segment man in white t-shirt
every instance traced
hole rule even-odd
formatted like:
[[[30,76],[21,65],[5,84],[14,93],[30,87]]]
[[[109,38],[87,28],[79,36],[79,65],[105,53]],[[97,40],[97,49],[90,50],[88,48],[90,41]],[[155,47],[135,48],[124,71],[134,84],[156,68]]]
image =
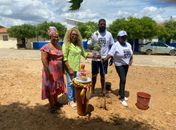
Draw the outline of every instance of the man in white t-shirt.
[[[118,39],[116,43],[114,43],[109,52],[106,58],[103,59],[104,63],[105,62],[111,57],[113,57],[114,62],[116,70],[116,71],[118,74],[120,79],[119,90],[120,101],[123,106],[128,106],[127,102],[126,102],[128,98],[126,97],[125,96],[125,90],[126,78],[129,66],[130,65],[132,64],[133,54],[133,53],[132,49],[131,44],[126,41],[127,39],[127,35],[126,31],[120,31],[117,36],[118,38],[116,39]]]
[[[105,19],[100,19],[98,23],[98,25],[99,29],[93,33],[92,38],[92,45],[95,46],[93,47],[98,46],[99,49],[95,51],[94,49],[93,54],[97,53],[95,54],[97,55],[101,55],[102,58],[105,58],[107,56],[111,46],[114,44],[114,40],[111,33],[110,32],[106,30],[106,23]],[[105,74],[107,74],[108,62],[109,61],[102,63],[103,62],[99,59],[93,59],[92,62],[92,94],[94,94],[95,85],[96,83],[97,75],[99,72],[100,70],[100,75],[101,83],[102,93],[104,88],[105,82]]]

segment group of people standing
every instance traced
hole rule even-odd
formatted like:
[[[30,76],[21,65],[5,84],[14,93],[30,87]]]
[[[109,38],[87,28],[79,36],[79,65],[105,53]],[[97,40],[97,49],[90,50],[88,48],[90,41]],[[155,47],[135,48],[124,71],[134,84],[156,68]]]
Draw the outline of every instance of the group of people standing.
[[[80,33],[78,29],[74,27],[66,31],[64,38],[64,43],[61,47],[58,43],[58,30],[54,27],[49,27],[48,34],[50,38],[50,42],[41,48],[41,59],[43,64],[42,77],[42,99],[48,99],[50,106],[50,112],[53,113],[57,112],[58,107],[61,107],[61,104],[57,100],[57,96],[62,93],[67,95],[68,99],[68,103],[74,110],[76,107],[75,88],[71,80],[76,77],[76,74],[80,67],[81,57],[82,55],[85,59],[88,58],[92,58],[92,95],[94,95],[97,76],[100,70],[101,83],[102,93],[105,85],[105,74],[107,74],[108,64],[109,59],[113,60],[115,67],[120,79],[119,90],[120,101],[124,106],[128,106],[127,101],[126,103],[127,98],[125,96],[125,87],[126,79],[128,68],[132,63],[132,56],[133,54],[131,46],[127,41],[127,33],[124,31],[120,31],[117,35],[117,41],[115,44],[113,39],[112,34],[106,30],[106,23],[105,19],[100,19],[98,22],[98,30],[93,33],[92,38],[92,46],[96,43],[100,44],[101,46],[99,55],[95,55],[92,53],[85,52],[82,46],[82,38]],[[67,85],[65,85],[64,80],[64,72],[67,79]]]

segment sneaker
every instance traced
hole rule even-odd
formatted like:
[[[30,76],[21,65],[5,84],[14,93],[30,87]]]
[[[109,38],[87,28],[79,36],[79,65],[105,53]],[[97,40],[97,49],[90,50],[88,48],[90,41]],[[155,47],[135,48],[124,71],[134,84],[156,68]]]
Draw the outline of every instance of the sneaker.
[[[120,102],[123,106],[127,107],[128,105],[126,101],[124,100],[120,100]]]
[[[77,106],[75,102],[74,101],[70,101],[68,104],[74,109],[76,109]]]
[[[119,97],[119,100],[123,100],[128,101],[128,98],[126,97],[123,98]]]
[[[128,98],[126,97],[123,98],[125,99],[123,100],[128,101]]]

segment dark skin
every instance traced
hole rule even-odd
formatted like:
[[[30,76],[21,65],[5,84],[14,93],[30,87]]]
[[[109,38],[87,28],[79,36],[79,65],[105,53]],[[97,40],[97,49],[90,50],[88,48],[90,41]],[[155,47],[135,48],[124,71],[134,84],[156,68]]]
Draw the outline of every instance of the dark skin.
[[[99,32],[102,33],[106,31],[106,21],[102,20],[103,21],[100,21],[98,25],[99,29]]]
[[[118,37],[118,40],[119,42],[122,46],[125,45],[125,41],[127,40],[127,36],[121,36],[123,37]]]
[[[47,80],[48,78],[51,82],[55,82],[54,81],[53,77],[49,70],[48,58],[48,54],[47,52],[43,52],[42,50],[41,54],[41,58],[44,68],[46,75]],[[51,38],[51,42],[49,43],[48,44],[52,50],[58,49],[56,50],[61,50],[61,46],[57,44],[59,39],[58,40],[58,36],[52,36]],[[59,104],[57,100],[57,95],[55,94],[53,95],[52,95],[48,98],[50,105],[51,109],[52,108],[56,106],[59,107],[57,106],[61,106],[60,102]],[[63,62],[64,64],[66,63],[64,62]]]

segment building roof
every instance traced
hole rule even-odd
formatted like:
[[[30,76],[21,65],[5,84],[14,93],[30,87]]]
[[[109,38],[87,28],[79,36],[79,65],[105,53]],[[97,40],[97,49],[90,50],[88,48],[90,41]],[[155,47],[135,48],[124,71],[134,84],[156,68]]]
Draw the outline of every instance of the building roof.
[[[7,28],[0,28],[0,33],[7,33]]]
[[[0,25],[0,28],[4,28],[4,26]]]

